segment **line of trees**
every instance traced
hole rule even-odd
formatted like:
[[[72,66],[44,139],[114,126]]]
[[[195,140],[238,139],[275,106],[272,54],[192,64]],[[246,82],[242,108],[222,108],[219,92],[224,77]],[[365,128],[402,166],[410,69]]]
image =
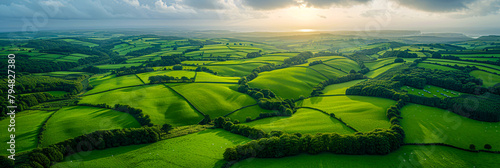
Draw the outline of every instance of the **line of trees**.
[[[217,72],[214,71],[206,67],[198,66],[195,71],[200,72],[204,72],[213,73],[211,74],[217,75]]]
[[[227,118],[223,117],[218,117],[213,120],[214,126],[216,128],[223,128],[223,129],[231,132],[232,133],[240,135],[247,137],[251,139],[258,139],[268,137],[270,136],[262,130],[245,125],[237,124],[235,124]]]
[[[418,55],[414,53],[410,53],[407,51],[386,51],[383,55],[378,58],[382,58],[395,57],[402,58],[418,58]]]
[[[110,74],[116,74],[117,77],[127,75],[140,73],[151,72],[155,70],[153,68],[141,65],[139,66],[132,66],[128,68],[126,67],[122,67],[111,72],[113,73]]]
[[[83,106],[88,106],[102,108],[111,109],[129,114],[137,120],[141,126],[153,126],[153,124],[151,122],[150,116],[146,114],[146,116],[143,112],[142,109],[135,108],[128,105],[115,104],[113,107],[103,103],[104,104],[94,104],[80,103],[82,104],[77,104]]]
[[[318,65],[319,64],[323,64],[323,61],[321,60],[317,61],[314,61],[310,63],[309,62],[309,66]]]
[[[189,78],[185,76],[180,77],[182,78],[171,76],[163,75],[160,75],[156,76],[150,76],[149,79],[150,83],[153,84],[161,83],[178,82],[193,82],[196,80],[193,78]]]
[[[368,78],[364,75],[360,73],[351,73],[344,76],[331,78],[324,81],[323,81],[314,87],[313,88],[313,92],[312,90],[311,96],[317,96],[324,93],[321,92],[323,91],[326,86],[334,84],[342,83],[354,80],[360,79],[364,79]]]
[[[250,52],[252,53],[247,53],[246,58],[252,58],[261,57],[262,55],[258,52]]]
[[[141,56],[151,54],[156,52],[160,52],[161,50],[161,46],[157,44],[156,44],[154,45],[152,46],[154,47],[150,47],[134,51],[129,52],[125,55],[128,56]]]
[[[20,167],[47,168],[56,163],[62,161],[64,156],[68,156],[79,152],[88,151],[99,150],[116,147],[149,143],[153,143],[160,140],[160,134],[164,132],[157,127],[142,127],[140,128],[132,128],[109,130],[103,130],[94,132],[66,140],[48,147],[35,149],[30,152],[25,154],[27,158]]]

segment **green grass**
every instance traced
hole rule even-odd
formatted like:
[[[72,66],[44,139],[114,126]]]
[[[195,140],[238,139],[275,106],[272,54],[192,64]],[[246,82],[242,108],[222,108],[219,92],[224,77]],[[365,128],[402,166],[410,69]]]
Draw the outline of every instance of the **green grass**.
[[[105,91],[112,89],[130,86],[144,84],[134,75],[128,75],[117,77],[114,76],[116,75],[112,75],[106,76],[98,75],[89,79],[89,84],[91,84],[94,88],[88,91],[86,94],[90,94]],[[143,81],[146,82],[148,81]]]
[[[371,131],[376,128],[390,128],[390,123],[386,116],[386,111],[388,107],[395,104],[395,101],[387,99],[373,97],[355,96],[329,96],[327,97],[315,97],[311,98],[298,102],[298,106],[309,107],[313,107],[324,111],[328,113],[334,113],[338,117],[348,124],[352,126],[359,131],[364,132]]]
[[[33,110],[26,110],[16,114],[15,123],[15,142],[16,140],[15,147],[16,153],[27,151],[37,148],[37,143],[39,130],[44,122],[53,112]],[[10,122],[10,118],[7,118],[0,121],[0,125],[3,129],[0,129],[0,146],[3,150],[0,151],[0,155],[10,155],[10,152],[6,151],[6,149],[10,149],[9,145],[6,142],[10,141],[11,132],[8,132]]]
[[[226,77],[214,75],[210,73],[204,72],[197,72],[197,74],[195,82],[223,82],[238,83],[239,77]]]
[[[334,67],[339,68],[344,71],[347,72],[348,72],[353,69],[357,71],[361,70],[361,69],[355,61],[346,58],[342,59],[337,59],[329,61],[323,63]]]
[[[390,58],[385,58],[379,59],[376,61],[372,62],[368,62],[364,63],[366,67],[367,67],[371,70],[378,68],[384,65],[389,63],[393,63],[396,58],[394,57],[388,57]]]
[[[118,69],[123,67],[127,67],[128,68],[132,66],[139,66],[143,63],[133,63],[129,64],[113,64],[99,65],[95,66],[101,69],[110,70]]]
[[[64,39],[62,40],[73,44],[74,44],[86,46],[91,47],[99,46],[100,45],[88,42],[81,41],[73,39]]]
[[[180,78],[184,76],[189,77],[187,78],[192,78],[195,76],[195,72],[193,71],[188,71],[177,70],[173,71],[156,71],[144,73],[137,74],[145,83],[149,83],[149,78],[150,76],[154,76],[163,75],[176,77]]]
[[[483,71],[479,71],[475,70],[477,71],[473,71],[469,74],[475,77],[483,80],[483,86],[488,87],[494,86],[495,84],[500,83],[500,76],[495,74],[489,73]]]
[[[99,130],[106,130],[128,128],[133,128],[140,127],[140,124],[129,114],[112,110],[93,107],[81,106],[72,106],[63,108],[57,111],[47,122],[46,129],[43,134],[42,146],[48,146],[68,139]]]
[[[330,67],[323,64],[317,64],[319,65],[315,65],[308,67],[315,70],[328,77],[329,78],[337,77],[346,75],[347,74],[343,72],[336,69]]]
[[[54,96],[55,97],[61,97],[67,94],[68,94],[68,92],[62,91],[48,91],[46,92]]]
[[[295,156],[280,158],[253,158],[240,161],[231,167],[235,168],[268,167],[278,168],[301,167],[353,167],[370,168],[407,167],[497,167],[500,156],[499,154],[484,153],[474,153],[441,146],[426,147],[416,146],[404,146],[392,153],[385,155],[340,155],[328,153],[323,153],[316,155],[302,154]]]
[[[423,62],[433,62],[441,64],[453,65],[466,66],[476,66],[477,68],[485,70],[491,72],[500,73],[500,66],[492,65],[488,64],[471,62],[463,61],[450,60],[440,59],[427,59],[427,60]]]
[[[171,87],[189,100],[194,106],[204,113],[210,115],[211,118],[222,116],[237,109],[247,105],[256,104],[256,101],[251,97],[245,94],[235,91],[237,84],[215,84],[195,83],[187,84],[175,86]]]
[[[470,119],[442,109],[414,104],[406,105],[402,110],[402,127],[404,128],[406,136],[405,142],[410,143],[444,143],[468,149],[470,144],[474,144],[477,149],[484,149],[484,144],[490,144],[493,148],[496,151],[500,150],[500,126],[498,123],[484,122]]]
[[[225,131],[220,129],[214,130],[209,129],[201,132],[165,140],[151,144],[135,145],[108,149],[104,150],[88,152],[83,152],[65,158],[63,162],[56,164],[53,168],[78,167],[141,167],[221,167],[223,163],[223,154],[226,148],[249,142],[248,138]]]
[[[416,66],[418,67],[422,67],[428,69],[437,69],[447,71],[449,71],[458,70],[456,69],[444,66],[431,64],[425,63],[420,63]]]
[[[249,118],[254,119],[259,116],[260,113],[267,113],[273,112],[275,111],[263,109],[258,106],[259,105],[254,105],[256,106],[247,107],[237,111],[228,116],[226,116],[232,120],[238,119],[241,122],[246,122],[246,117],[251,117]]]
[[[167,123],[176,126],[196,124],[204,118],[197,112],[181,97],[160,83],[156,85],[148,85],[128,88],[120,89],[89,96],[86,96],[79,102],[84,103],[89,103],[96,104],[105,103],[109,105],[120,104],[125,104],[137,108],[142,109],[144,113],[149,115],[153,124],[161,125]]]
[[[380,68],[376,70],[369,70],[371,71],[365,74],[365,75],[370,78],[374,78],[387,71],[402,64],[403,63],[396,63],[394,64],[393,64]]]
[[[266,118],[243,124],[250,126],[260,129],[264,130],[266,132],[277,131],[281,131],[289,133],[293,133],[297,132],[302,133],[311,133],[309,134],[321,133],[336,132],[340,134],[350,134],[355,132],[346,126],[335,119],[321,112],[315,110],[309,109],[300,109],[290,117],[276,117]]]
[[[249,82],[250,87],[255,87],[263,89],[270,89],[276,94],[286,99],[288,98],[292,98],[296,99],[301,95],[308,97],[312,91],[312,88],[322,81],[326,80],[326,78],[314,70],[302,67],[292,67],[288,68],[274,70],[272,71],[259,73],[259,76],[253,80]]]
[[[247,63],[241,64],[239,63],[235,65],[222,65],[214,66],[216,65],[205,66],[208,68],[218,73],[218,75],[236,77],[241,77],[250,74],[252,71],[254,69],[265,64],[261,63]]]
[[[360,82],[365,81],[365,79],[360,79],[362,80],[356,80],[343,83],[336,84],[330,85],[326,87],[325,88],[322,92],[325,94],[323,95],[334,95],[345,94],[346,90],[350,87]]]
[[[442,93],[451,97],[458,97],[459,95],[463,95],[463,93],[457,91],[447,90],[443,90],[443,88],[430,85],[426,85],[424,89],[431,92],[431,93],[424,92],[422,89],[418,89],[413,87],[408,86],[404,86],[400,88],[400,89],[408,91],[409,94],[417,95],[421,96],[422,93],[424,97],[435,97],[432,95],[436,95],[436,97],[440,98],[444,98],[446,97],[440,94]],[[453,94],[454,93],[456,94]]]

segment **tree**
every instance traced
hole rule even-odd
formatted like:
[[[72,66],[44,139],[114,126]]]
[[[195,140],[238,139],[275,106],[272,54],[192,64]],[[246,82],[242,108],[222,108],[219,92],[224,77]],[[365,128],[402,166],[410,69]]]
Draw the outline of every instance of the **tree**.
[[[404,59],[400,58],[396,58],[398,59],[395,59],[394,63],[400,63],[405,62]]]
[[[492,147],[490,144],[486,144],[485,143],[484,148],[489,150],[493,148]]]
[[[252,121],[251,117],[247,116],[246,118],[246,122],[248,122]]]
[[[432,58],[440,58],[443,56],[439,53],[435,52],[432,54]]]
[[[163,129],[161,130],[168,134],[171,129],[172,131],[173,127],[173,126],[169,124],[164,124],[161,129]]]
[[[476,148],[474,144],[470,144],[469,149],[472,150],[476,150]]]
[[[35,162],[38,163],[44,167],[50,167],[51,163],[49,159],[44,154],[40,153],[31,153],[29,159],[30,157],[30,160]]]
[[[355,74],[356,72],[353,68],[351,71],[350,69],[350,74]]]

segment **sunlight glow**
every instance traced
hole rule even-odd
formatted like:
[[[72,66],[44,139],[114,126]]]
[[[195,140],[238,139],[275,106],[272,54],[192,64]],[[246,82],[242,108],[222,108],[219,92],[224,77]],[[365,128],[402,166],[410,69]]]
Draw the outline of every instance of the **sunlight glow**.
[[[297,31],[301,32],[314,32],[317,30],[311,29],[301,29]]]

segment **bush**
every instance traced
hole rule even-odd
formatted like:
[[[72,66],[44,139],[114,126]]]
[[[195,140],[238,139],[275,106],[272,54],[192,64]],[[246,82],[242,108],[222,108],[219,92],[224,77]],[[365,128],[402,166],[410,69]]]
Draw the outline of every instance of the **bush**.
[[[491,150],[492,148],[493,147],[489,144],[485,144],[484,147],[486,149]]]
[[[51,162],[48,157],[41,153],[35,152],[36,153],[31,153],[29,157],[31,161],[38,163],[43,167],[50,167],[51,163]],[[36,167],[36,165],[31,165],[34,167]]]
[[[0,156],[0,164],[2,167],[9,168],[14,167],[14,162],[13,160],[8,158],[5,156]]]

